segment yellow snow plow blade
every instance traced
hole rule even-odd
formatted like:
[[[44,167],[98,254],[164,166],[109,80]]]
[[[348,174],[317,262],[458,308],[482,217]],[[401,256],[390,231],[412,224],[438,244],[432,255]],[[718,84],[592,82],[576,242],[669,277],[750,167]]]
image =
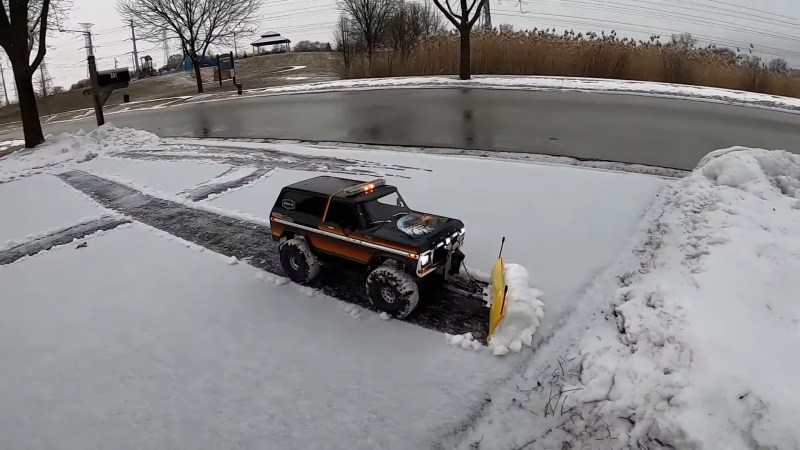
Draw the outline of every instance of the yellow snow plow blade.
[[[506,289],[503,258],[499,258],[493,268],[491,275],[492,297],[492,301],[489,318],[489,338],[493,335],[497,327],[503,319],[505,314],[505,301]]]

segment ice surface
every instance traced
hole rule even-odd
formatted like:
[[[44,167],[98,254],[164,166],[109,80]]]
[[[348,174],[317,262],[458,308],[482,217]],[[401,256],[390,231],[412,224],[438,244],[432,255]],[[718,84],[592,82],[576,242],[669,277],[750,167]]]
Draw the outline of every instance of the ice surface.
[[[341,90],[428,87],[468,87],[510,89],[555,90],[559,89],[602,92],[623,92],[650,95],[682,97],[796,109],[800,108],[800,100],[795,98],[710,87],[628,80],[566,77],[477,75],[466,81],[460,80],[454,76],[399,77],[375,79],[338,80],[334,81],[308,84],[282,86],[249,90],[248,95],[273,95],[277,93]]]
[[[7,241],[23,242],[59,229],[64,228],[90,218],[99,216],[107,212],[94,202],[61,182],[58,178],[48,175],[36,175],[0,185],[0,206],[2,210],[0,222],[0,248],[6,247]]]
[[[0,354],[4,363],[0,376],[0,448],[119,449],[162,448],[426,448],[449,430],[458,428],[463,414],[479,404],[487,388],[513,366],[513,360],[495,360],[485,353],[461,352],[440,344],[441,335],[400,321],[384,321],[371,312],[361,311],[361,321],[337,312],[339,301],[320,295],[308,299],[296,285],[275,286],[256,279],[257,269],[241,264],[229,267],[215,253],[195,253],[178,242],[166,240],[138,225],[90,239],[90,246],[81,250],[65,247],[0,268],[0,309]]]

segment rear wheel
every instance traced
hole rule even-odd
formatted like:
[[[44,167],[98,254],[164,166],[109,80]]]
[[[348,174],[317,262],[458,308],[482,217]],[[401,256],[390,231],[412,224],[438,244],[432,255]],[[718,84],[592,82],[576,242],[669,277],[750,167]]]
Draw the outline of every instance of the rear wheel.
[[[419,288],[413,277],[399,266],[391,263],[386,263],[372,271],[367,277],[366,288],[369,299],[375,308],[398,318],[405,318],[414,310],[419,301]]]
[[[319,272],[320,263],[311,251],[304,238],[293,238],[285,241],[281,242],[279,249],[281,265],[287,277],[298,284],[306,284],[313,280]]]

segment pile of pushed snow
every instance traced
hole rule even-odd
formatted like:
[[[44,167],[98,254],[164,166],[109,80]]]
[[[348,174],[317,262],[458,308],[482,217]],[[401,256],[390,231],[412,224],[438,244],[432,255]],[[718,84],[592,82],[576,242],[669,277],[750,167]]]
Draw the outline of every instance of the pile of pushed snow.
[[[98,154],[109,154],[132,149],[139,149],[146,146],[154,147],[159,146],[162,142],[158,136],[149,132],[127,128],[118,128],[111,124],[107,124],[87,133],[81,130],[73,134],[63,133],[57,136],[48,136],[45,143],[33,149],[24,149],[0,159],[0,181],[11,179],[65,164],[85,161],[94,157]]]
[[[505,281],[508,288],[506,296],[506,314],[489,341],[489,346],[494,355],[504,355],[511,351],[518,352],[525,346],[531,347],[533,335],[538,327],[544,314],[543,303],[541,299],[542,294],[539,290],[529,287],[527,271],[523,266],[516,264],[505,264]]]
[[[576,394],[583,404],[582,417],[600,424],[591,439],[606,439],[609,448],[652,447],[728,449],[751,448],[800,448],[800,389],[796,388],[800,365],[800,300],[800,156],[781,151],[735,148],[711,153],[695,171],[670,189],[665,210],[651,230],[640,275],[615,294],[614,314],[616,321],[608,332],[594,330],[581,341],[583,390]]]

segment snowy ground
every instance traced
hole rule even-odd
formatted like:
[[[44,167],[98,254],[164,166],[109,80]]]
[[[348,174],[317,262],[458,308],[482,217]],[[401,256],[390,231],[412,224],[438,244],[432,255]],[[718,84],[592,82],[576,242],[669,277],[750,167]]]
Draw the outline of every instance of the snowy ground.
[[[0,249],[49,233],[66,225],[71,225],[103,214],[104,210],[77,192],[68,188],[58,179],[49,175],[34,175],[26,178],[0,185],[0,202],[3,212],[0,222]]]
[[[87,135],[59,136],[44,148],[0,158],[0,205],[19,219],[0,222],[0,238],[24,240],[106,214],[116,215],[79,192],[80,182],[64,183],[53,174],[94,174],[180,206],[246,220],[242,226],[262,227],[280,186],[324,172],[363,179],[385,176],[414,208],[458,217],[467,224],[467,263],[488,272],[502,236],[507,236],[506,259],[527,266],[533,286],[543,291],[545,315],[530,348],[497,359],[484,347],[477,351],[448,346],[444,334],[400,321],[383,321],[380,316],[258,269],[275,265],[264,261],[238,261],[135,221],[0,267],[0,359],[0,448],[261,448],[265,445],[284,448],[697,448],[800,447],[798,433],[791,428],[800,418],[795,380],[800,312],[794,303],[800,246],[800,158],[788,154],[744,149],[716,154],[684,180],[534,162],[276,143],[160,139],[148,133],[106,127]],[[137,216],[145,200],[108,182],[91,193]],[[203,231],[197,243],[239,238]]]

